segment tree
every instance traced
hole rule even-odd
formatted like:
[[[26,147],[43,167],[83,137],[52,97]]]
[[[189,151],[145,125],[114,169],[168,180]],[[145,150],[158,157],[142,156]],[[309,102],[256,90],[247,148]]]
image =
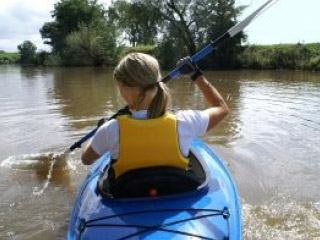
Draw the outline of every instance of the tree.
[[[237,23],[237,17],[241,12],[244,7],[235,7],[235,0],[142,0],[146,7],[156,9],[162,17],[164,22],[163,29],[164,40],[169,37],[170,39],[175,41],[177,46],[181,45],[186,47],[186,54],[192,55],[200,48],[214,39]],[[204,65],[208,67],[225,66],[235,61],[237,51],[239,51],[239,46],[244,36],[240,34],[219,49],[215,54],[214,59],[206,60]],[[216,62],[216,64],[212,64],[212,62]]]
[[[45,43],[51,45],[54,52],[62,53],[65,49],[67,36],[71,33],[79,30],[81,24],[87,26],[91,26],[100,24],[105,21],[104,14],[105,12],[102,6],[97,3],[97,0],[62,0],[54,5],[54,10],[52,14],[54,21],[50,22],[46,22],[40,30],[41,35],[44,40],[45,38]]]
[[[107,18],[106,13],[102,5],[98,4],[96,0],[61,0],[54,5],[54,10],[52,15],[54,21],[45,23],[40,31],[43,39],[45,39],[45,43],[51,45],[53,49],[53,53],[59,57],[64,65],[95,65],[100,66],[104,64],[112,64],[117,58],[118,49],[116,45],[117,35],[116,30],[113,23]]]
[[[244,8],[244,6],[235,7],[235,0],[216,0],[211,6],[210,8],[204,6],[199,9],[199,14],[207,16],[205,20],[207,27],[207,35],[205,38],[207,42],[220,36],[229,29],[237,23],[237,18]],[[245,41],[246,37],[242,32],[230,39],[218,47],[209,57],[204,60],[205,65],[210,66],[216,68],[233,68],[239,66],[239,61],[237,57],[242,50],[241,42]]]
[[[158,12],[153,8],[146,7],[146,5],[141,2],[128,2],[124,0],[119,0],[114,2],[112,6],[109,9],[109,16],[112,20],[117,22],[117,25],[121,31],[123,31],[125,35],[125,39],[129,41],[130,45],[134,47],[139,44],[148,45],[154,44],[158,33],[158,26],[160,22],[160,16]]]
[[[151,1],[153,0],[144,0],[144,4],[150,8],[157,10],[159,14],[162,18],[164,22],[163,30],[169,34],[171,38],[178,39],[182,40],[184,46],[187,46],[188,54],[191,55],[195,53],[197,48],[196,45],[196,32],[194,29],[194,17],[193,6],[195,2],[191,0],[181,0],[177,1],[171,0],[167,0],[163,1],[159,0]]]
[[[161,66],[165,69],[171,69],[175,67],[177,59],[183,55],[183,49],[181,49],[181,45],[179,46],[175,40],[167,36],[164,36],[158,46],[158,52],[157,56],[159,60]]]
[[[35,44],[30,41],[27,40],[25,41],[17,47],[19,51],[21,57],[20,59],[21,63],[26,64],[31,64],[35,63],[36,59],[36,52],[37,48]]]

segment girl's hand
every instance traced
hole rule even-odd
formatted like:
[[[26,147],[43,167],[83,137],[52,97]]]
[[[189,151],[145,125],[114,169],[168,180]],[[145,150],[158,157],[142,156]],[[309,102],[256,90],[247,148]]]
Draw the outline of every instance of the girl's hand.
[[[195,62],[193,62],[191,58],[189,56],[184,58],[183,58],[178,61],[177,64],[176,64],[179,71],[182,75],[190,75],[192,80],[195,81],[198,77],[202,75],[202,72]]]

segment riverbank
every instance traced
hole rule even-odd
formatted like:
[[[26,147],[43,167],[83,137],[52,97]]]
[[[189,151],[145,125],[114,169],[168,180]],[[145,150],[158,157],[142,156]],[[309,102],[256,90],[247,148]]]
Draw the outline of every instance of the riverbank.
[[[245,47],[243,52],[239,55],[241,64],[241,68],[254,69],[264,70],[277,69],[304,70],[316,71],[320,71],[320,43],[313,43],[309,44],[288,44],[266,45],[253,45]]]
[[[299,44],[287,44],[265,45],[253,45],[243,46],[242,52],[238,54],[238,60],[234,68],[239,69],[248,69],[269,70],[284,69],[314,71],[320,71],[320,43],[315,43],[303,44],[297,43]],[[143,52],[157,57],[160,63],[164,63],[168,61],[165,56],[159,55],[159,46],[152,46],[123,47],[119,53],[115,58],[113,62],[115,62],[123,56],[131,52]],[[43,52],[38,54],[39,65],[50,66],[65,65],[57,55],[51,54],[43,54]],[[19,53],[7,53],[0,50],[0,64],[18,64],[20,61],[20,57]]]

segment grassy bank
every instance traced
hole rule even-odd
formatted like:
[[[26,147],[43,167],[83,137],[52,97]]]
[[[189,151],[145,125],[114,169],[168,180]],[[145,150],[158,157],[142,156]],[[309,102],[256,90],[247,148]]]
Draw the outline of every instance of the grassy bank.
[[[0,64],[14,64],[19,62],[20,58],[20,54],[18,53],[7,53],[3,51],[0,51]]]
[[[255,45],[247,46],[244,50],[239,57],[241,64],[243,68],[254,69],[282,69],[303,70],[320,71],[320,43],[314,43],[310,44],[289,44],[267,45]]]

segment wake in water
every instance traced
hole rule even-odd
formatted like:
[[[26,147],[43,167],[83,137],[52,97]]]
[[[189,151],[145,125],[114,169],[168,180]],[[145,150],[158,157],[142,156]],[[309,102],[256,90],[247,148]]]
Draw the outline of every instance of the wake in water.
[[[267,203],[255,206],[245,203],[242,204],[243,227],[244,232],[243,235],[244,239],[251,240],[255,239],[284,240],[289,239],[293,240],[304,239],[309,239],[320,240],[320,202],[306,201],[299,201],[287,196],[278,196]]]
[[[50,152],[46,153],[26,154],[24,155],[12,156],[8,158],[1,162],[0,167],[8,168],[16,170],[34,170],[36,173],[38,178],[44,181],[43,187],[35,187],[33,193],[33,194],[38,196],[42,194],[48,187],[52,179],[54,172],[61,175],[61,171],[64,171],[68,169],[73,169],[74,167],[68,160],[67,154],[63,153],[55,153]]]

